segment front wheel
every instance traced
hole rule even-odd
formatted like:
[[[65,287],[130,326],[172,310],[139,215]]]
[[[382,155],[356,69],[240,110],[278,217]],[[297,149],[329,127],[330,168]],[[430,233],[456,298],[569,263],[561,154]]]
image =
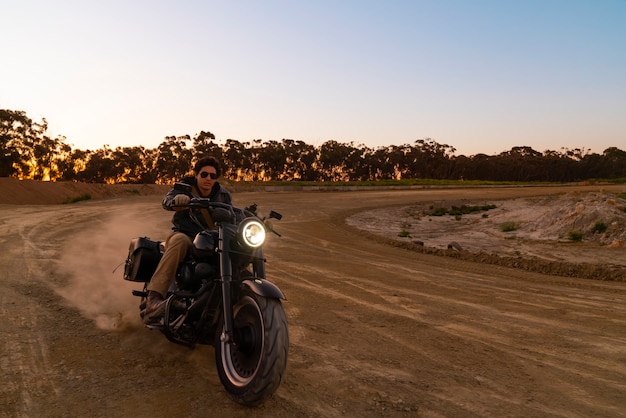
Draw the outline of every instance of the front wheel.
[[[267,298],[245,290],[233,308],[233,344],[220,341],[223,325],[219,327],[215,345],[217,370],[220,380],[227,392],[236,402],[248,406],[257,405],[272,395],[279,386],[286,367],[289,343],[286,316],[280,300]]]

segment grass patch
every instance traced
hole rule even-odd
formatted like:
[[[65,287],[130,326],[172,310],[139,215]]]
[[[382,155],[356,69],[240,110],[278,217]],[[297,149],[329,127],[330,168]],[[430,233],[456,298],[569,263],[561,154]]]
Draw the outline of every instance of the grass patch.
[[[67,204],[76,203],[82,201],[90,200],[91,199],[91,195],[87,193],[85,194],[83,194],[77,197],[71,198],[67,198],[63,203],[63,204]]]
[[[571,241],[578,242],[582,241],[583,235],[583,234],[581,231],[577,230],[572,230],[568,232],[568,237]]]
[[[303,181],[299,180],[283,181],[274,180],[268,181],[233,181],[232,183],[236,185],[247,186],[300,186],[304,187],[308,186],[323,187],[352,186],[426,186],[460,186],[464,187],[492,185],[525,185],[532,184],[536,185],[549,184],[545,182],[527,182],[505,181],[467,180],[431,179],[402,179],[398,180],[392,179],[383,179],[379,180],[353,181]]]
[[[604,222],[600,221],[597,221],[592,229],[593,234],[594,233],[603,233],[606,231],[607,227],[607,226]]]
[[[432,216],[443,216],[447,214],[448,212],[448,210],[444,208],[434,208],[432,205],[431,208],[430,212],[426,212],[427,215]]]
[[[474,205],[476,206],[463,205],[459,207],[453,206],[449,209],[440,207],[436,207],[433,205],[430,206],[429,211],[425,211],[425,215],[430,216],[441,216],[448,215],[453,216],[458,219],[462,215],[474,213],[479,212],[485,212],[496,208],[496,205],[491,204],[489,205]]]
[[[411,237],[410,232],[406,230],[402,230],[399,234],[398,232],[398,237],[407,238],[407,237]]]
[[[626,184],[626,178],[618,178],[614,179],[607,179],[606,182],[616,184]]]
[[[514,231],[518,229],[518,225],[514,222],[508,221],[510,222],[505,222],[500,225],[500,230],[503,232],[510,232]]]

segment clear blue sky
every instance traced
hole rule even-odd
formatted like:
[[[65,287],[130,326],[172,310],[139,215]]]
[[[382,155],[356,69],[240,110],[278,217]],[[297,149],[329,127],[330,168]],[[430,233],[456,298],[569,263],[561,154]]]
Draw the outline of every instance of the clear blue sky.
[[[373,147],[406,144],[425,137],[457,148],[457,155],[496,154],[516,146],[532,146],[536,151],[584,148],[600,153],[612,145],[626,150],[626,0],[281,0],[212,1],[112,0],[103,1],[81,0],[0,0],[0,108],[25,111],[33,120],[48,119],[50,136],[64,135],[74,148],[97,150],[105,145],[156,147],[167,136],[213,131],[218,140],[301,140],[317,146],[330,139]]]

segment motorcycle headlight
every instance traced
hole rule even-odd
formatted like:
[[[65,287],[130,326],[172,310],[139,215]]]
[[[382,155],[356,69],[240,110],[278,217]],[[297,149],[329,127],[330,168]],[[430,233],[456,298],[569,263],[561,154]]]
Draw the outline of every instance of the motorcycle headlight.
[[[239,226],[238,231],[238,235],[241,243],[247,246],[254,248],[261,246],[265,242],[266,233],[265,228],[262,222],[256,219],[252,218],[248,218],[243,221]]]

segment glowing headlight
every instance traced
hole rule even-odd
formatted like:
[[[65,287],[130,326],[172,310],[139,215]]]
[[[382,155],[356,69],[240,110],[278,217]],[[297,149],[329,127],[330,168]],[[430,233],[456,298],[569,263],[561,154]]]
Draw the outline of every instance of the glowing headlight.
[[[260,246],[264,243],[266,234],[265,228],[262,222],[255,219],[248,219],[243,221],[240,225],[239,230],[239,235],[242,243],[248,246],[255,248]]]

